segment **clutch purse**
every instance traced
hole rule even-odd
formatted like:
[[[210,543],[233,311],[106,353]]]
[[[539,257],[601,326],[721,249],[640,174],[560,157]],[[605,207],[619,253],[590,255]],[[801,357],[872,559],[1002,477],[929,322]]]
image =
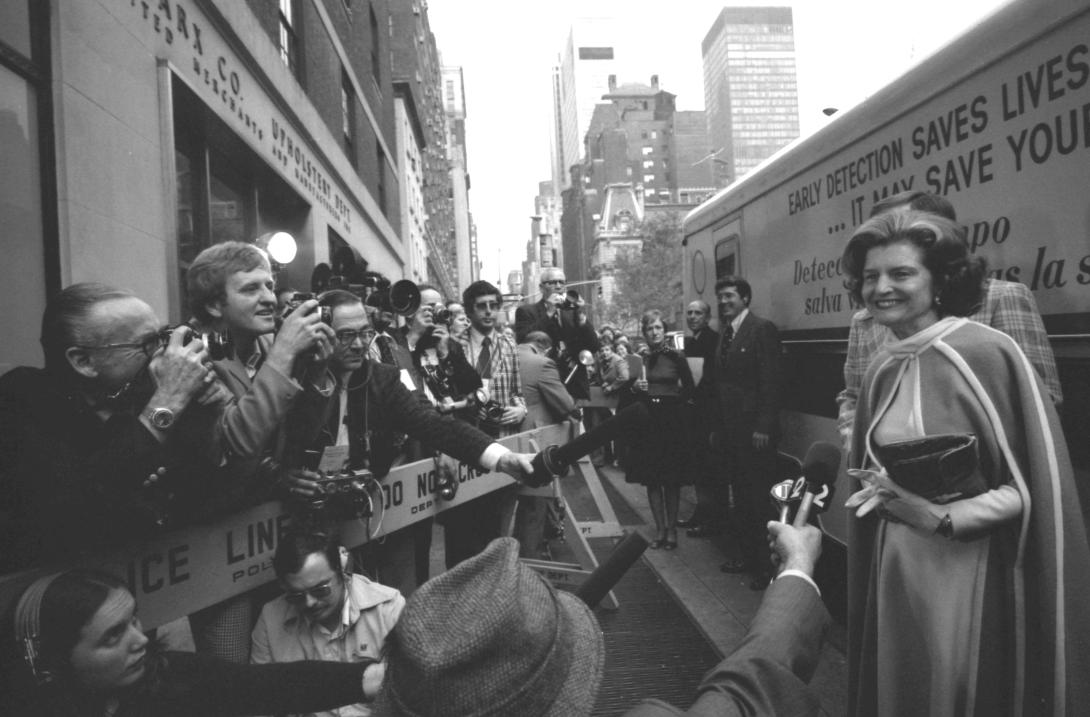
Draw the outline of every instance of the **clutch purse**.
[[[937,504],[943,504],[977,495],[986,491],[988,487],[977,470],[978,462],[978,442],[974,433],[942,434],[896,442],[877,447],[876,454],[891,479],[900,486]]]

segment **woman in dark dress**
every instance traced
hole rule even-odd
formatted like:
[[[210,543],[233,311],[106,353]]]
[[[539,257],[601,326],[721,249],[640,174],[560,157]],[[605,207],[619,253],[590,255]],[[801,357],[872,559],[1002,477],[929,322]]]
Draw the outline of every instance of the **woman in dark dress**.
[[[627,458],[626,481],[645,485],[656,525],[657,537],[650,547],[671,550],[677,547],[677,533],[676,526],[681,486],[689,473],[688,466],[693,452],[689,445],[692,438],[687,429],[694,382],[684,354],[665,345],[666,333],[661,313],[655,309],[644,313],[641,319],[641,329],[648,346],[641,370],[633,384],[636,397],[647,405],[651,420],[631,446]]]

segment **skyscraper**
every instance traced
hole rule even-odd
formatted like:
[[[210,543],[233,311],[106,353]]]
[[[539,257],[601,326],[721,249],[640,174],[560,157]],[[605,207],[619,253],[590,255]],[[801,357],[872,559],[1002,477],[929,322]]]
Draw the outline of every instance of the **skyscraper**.
[[[470,181],[466,153],[466,135],[465,131],[466,111],[463,70],[461,66],[443,66],[441,70],[443,101],[447,117],[448,141],[448,154],[451,170],[454,228],[458,286],[463,289],[478,277],[476,253],[469,202]]]
[[[717,185],[726,186],[799,135],[797,88],[792,12],[789,7],[725,7],[720,13],[702,43],[706,110]]]
[[[606,18],[581,18],[574,21],[560,57],[559,69],[554,76],[555,122],[557,133],[553,172],[554,187],[558,192],[570,186],[570,168],[580,161],[585,137],[596,104],[602,102],[602,96],[609,92],[609,76],[617,74],[617,41],[619,37],[616,20]]]

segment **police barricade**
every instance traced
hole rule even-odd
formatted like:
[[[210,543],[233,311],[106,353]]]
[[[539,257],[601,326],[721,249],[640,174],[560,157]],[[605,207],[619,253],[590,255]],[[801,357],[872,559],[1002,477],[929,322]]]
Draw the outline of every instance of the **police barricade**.
[[[279,538],[291,524],[291,513],[277,500],[226,516],[218,521],[191,525],[107,555],[79,561],[79,566],[102,569],[126,580],[139,603],[142,622],[150,629],[274,580],[272,560]],[[516,482],[512,477],[498,472],[486,473],[443,456],[438,460],[457,475],[458,491],[451,501],[438,498],[438,469],[433,458],[396,467],[381,481],[381,497],[373,490],[374,512],[370,520],[351,520],[341,524],[339,534],[350,548],[367,542]],[[558,424],[504,438],[497,441],[516,452],[534,452],[530,439],[541,446],[568,442],[573,428],[568,424]],[[3,604],[14,598],[11,593],[28,583],[24,573],[0,577],[0,593],[4,594]]]

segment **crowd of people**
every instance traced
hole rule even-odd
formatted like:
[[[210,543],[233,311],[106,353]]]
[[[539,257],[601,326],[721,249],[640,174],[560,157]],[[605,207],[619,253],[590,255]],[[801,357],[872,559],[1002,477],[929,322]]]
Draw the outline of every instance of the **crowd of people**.
[[[603,671],[606,650],[593,611],[519,562],[519,557],[547,558],[559,518],[555,498],[500,489],[442,512],[447,572],[430,578],[431,521],[419,521],[375,544],[349,549],[306,507],[328,472],[367,469],[380,479],[394,466],[441,452],[485,470],[529,476],[532,456],[511,451],[496,439],[556,422],[583,420],[590,429],[630,403],[644,403],[649,420],[593,455],[595,465],[619,464],[628,481],[645,486],[654,523],[651,549],[677,550],[679,526],[696,538],[729,530],[736,551],[720,570],[750,575],[752,590],[766,590],[760,611],[738,650],[707,674],[687,715],[816,714],[820,705],[808,687],[829,619],[813,577],[822,535],[802,519],[791,525],[774,520],[768,489],[777,481],[783,377],[778,329],[751,309],[753,288],[742,276],[720,276],[715,286],[719,331],[711,329],[711,307],[699,300],[684,307],[689,336],[677,347],[663,312],[650,307],[640,319],[638,343],[609,326],[597,332],[558,267],[542,271],[539,299],[519,306],[512,326],[504,326],[503,295],[488,281],[473,282],[455,302],[426,285],[400,328],[387,301],[338,288],[297,302],[287,291],[279,305],[269,259],[254,246],[230,241],[202,251],[186,272],[191,324],[164,329],[149,305],[126,291],[97,284],[73,284],[50,301],[41,323],[45,369],[21,367],[0,377],[0,573],[37,569],[14,609],[17,674],[6,682],[11,714],[99,715],[308,713],[578,715],[590,713]],[[853,715],[1075,714],[1087,698],[1090,620],[1080,583],[1090,572],[1090,547],[1056,406],[1063,400],[1054,358],[1032,296],[1023,285],[988,278],[946,199],[909,191],[878,204],[843,250],[846,285],[861,309],[852,318],[838,417],[853,487],[848,547],[848,710]],[[155,645],[142,631],[133,595],[117,577],[88,570],[56,570],[96,552],[273,497],[302,511],[290,531],[279,539],[272,565],[282,594],[262,606],[247,593],[191,615],[196,655]],[[677,516],[682,485],[695,486],[696,509],[687,522]],[[637,717],[684,713],[653,700],[628,712]],[[516,501],[515,540],[500,536]]]

